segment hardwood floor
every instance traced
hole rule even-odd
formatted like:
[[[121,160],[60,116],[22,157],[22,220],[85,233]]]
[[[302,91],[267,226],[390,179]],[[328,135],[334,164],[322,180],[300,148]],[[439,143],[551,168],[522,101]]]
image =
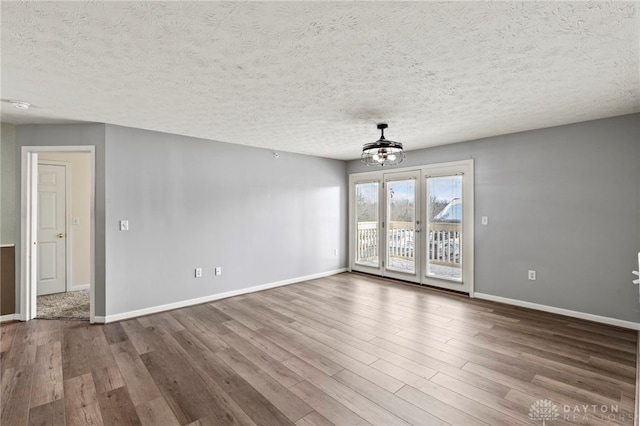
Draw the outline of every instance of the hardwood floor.
[[[51,424],[56,425],[204,425],[226,424],[259,425],[508,425],[611,424],[633,424],[636,387],[637,333],[633,331],[475,299],[363,275],[344,274],[111,324],[93,325],[78,321],[37,320],[1,325],[1,425]]]

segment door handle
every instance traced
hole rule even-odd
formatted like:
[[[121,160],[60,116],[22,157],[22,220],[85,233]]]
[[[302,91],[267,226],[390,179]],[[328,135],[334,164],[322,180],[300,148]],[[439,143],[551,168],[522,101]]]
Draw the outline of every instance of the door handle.
[[[58,238],[64,238],[65,234],[64,236],[64,233],[60,233],[56,236],[58,236]]]

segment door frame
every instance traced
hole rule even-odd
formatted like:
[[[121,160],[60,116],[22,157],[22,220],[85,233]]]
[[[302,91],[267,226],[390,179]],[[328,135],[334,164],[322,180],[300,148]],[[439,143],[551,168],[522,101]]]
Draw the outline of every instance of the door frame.
[[[377,268],[355,265],[354,251],[355,235],[355,183],[360,183],[377,181],[381,184],[379,200],[379,217],[381,221],[385,215],[384,210],[385,196],[382,187],[385,174],[412,172],[419,172],[420,176],[419,188],[420,198],[420,223],[421,235],[426,234],[426,200],[423,193],[425,177],[433,175],[434,170],[439,169],[445,170],[455,168],[461,168],[465,170],[464,201],[468,208],[470,219],[465,220],[465,235],[470,235],[471,238],[466,237],[464,241],[465,246],[468,272],[466,279],[469,284],[469,296],[474,298],[474,224],[475,220],[474,197],[474,159],[463,160],[422,165],[412,167],[396,168],[355,173],[349,174],[349,213],[348,270],[369,273],[395,279],[403,279],[389,276],[385,272],[381,262]],[[420,269],[420,285],[434,285],[425,281],[425,266],[426,260],[420,259],[416,261],[416,269]],[[421,241],[421,258],[424,258],[427,248],[425,242]],[[436,285],[440,288],[446,289],[450,287],[455,291],[455,286],[448,286],[446,282]],[[381,261],[383,250],[386,257],[386,249],[380,247],[379,252]]]
[[[37,224],[37,213],[38,153],[49,152],[65,152],[88,153],[90,164],[90,262],[90,323],[95,323],[95,146],[81,145],[79,146],[22,146],[21,151],[21,203],[20,268],[20,321],[27,321],[33,319],[36,314],[37,252],[36,248]],[[67,220],[67,230],[69,225]]]
[[[70,195],[71,188],[70,175],[70,163],[66,161],[38,159],[37,165],[48,165],[63,166],[65,170],[65,237],[65,291],[71,291],[71,284],[70,273],[72,266],[70,253],[71,249],[70,244],[70,230],[69,213],[71,208]],[[36,215],[38,211],[38,207],[36,204]],[[37,279],[36,281],[36,293],[37,291]]]
[[[463,285],[469,282],[469,296],[473,298],[474,290],[474,271],[475,267],[474,258],[474,214],[474,164],[472,159],[462,161],[434,164],[426,166],[422,169],[422,200],[424,215],[423,229],[428,233],[427,207],[428,199],[424,196],[427,192],[426,183],[427,178],[432,177],[458,175],[462,176],[462,199],[464,204],[462,225],[463,231],[462,252],[464,256],[462,269],[463,279]],[[431,285],[439,288],[457,291],[467,291],[459,289],[459,284],[449,280],[426,276],[426,256],[422,256],[421,262],[422,284]],[[428,253],[427,240],[420,241],[424,246],[423,253]]]

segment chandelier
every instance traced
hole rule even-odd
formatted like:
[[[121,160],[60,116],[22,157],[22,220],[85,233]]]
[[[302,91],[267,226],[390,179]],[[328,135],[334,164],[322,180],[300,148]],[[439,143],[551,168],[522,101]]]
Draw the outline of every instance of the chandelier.
[[[383,130],[389,126],[385,123],[381,123],[376,126],[381,132],[381,138],[375,142],[364,144],[361,156],[361,161],[368,166],[375,166],[396,165],[401,163],[404,159],[403,144],[385,139]]]

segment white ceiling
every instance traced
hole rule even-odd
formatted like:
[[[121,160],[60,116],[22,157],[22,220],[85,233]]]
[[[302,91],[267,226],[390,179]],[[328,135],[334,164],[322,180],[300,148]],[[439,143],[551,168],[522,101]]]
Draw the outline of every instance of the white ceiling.
[[[2,121],[11,123],[102,122],[339,159],[358,159],[363,144],[378,139],[377,122],[389,122],[386,138],[402,142],[408,150],[640,111],[640,21],[637,3],[626,2],[224,2],[2,2],[2,76]],[[33,104],[30,110],[18,110],[5,102],[13,98]]]

